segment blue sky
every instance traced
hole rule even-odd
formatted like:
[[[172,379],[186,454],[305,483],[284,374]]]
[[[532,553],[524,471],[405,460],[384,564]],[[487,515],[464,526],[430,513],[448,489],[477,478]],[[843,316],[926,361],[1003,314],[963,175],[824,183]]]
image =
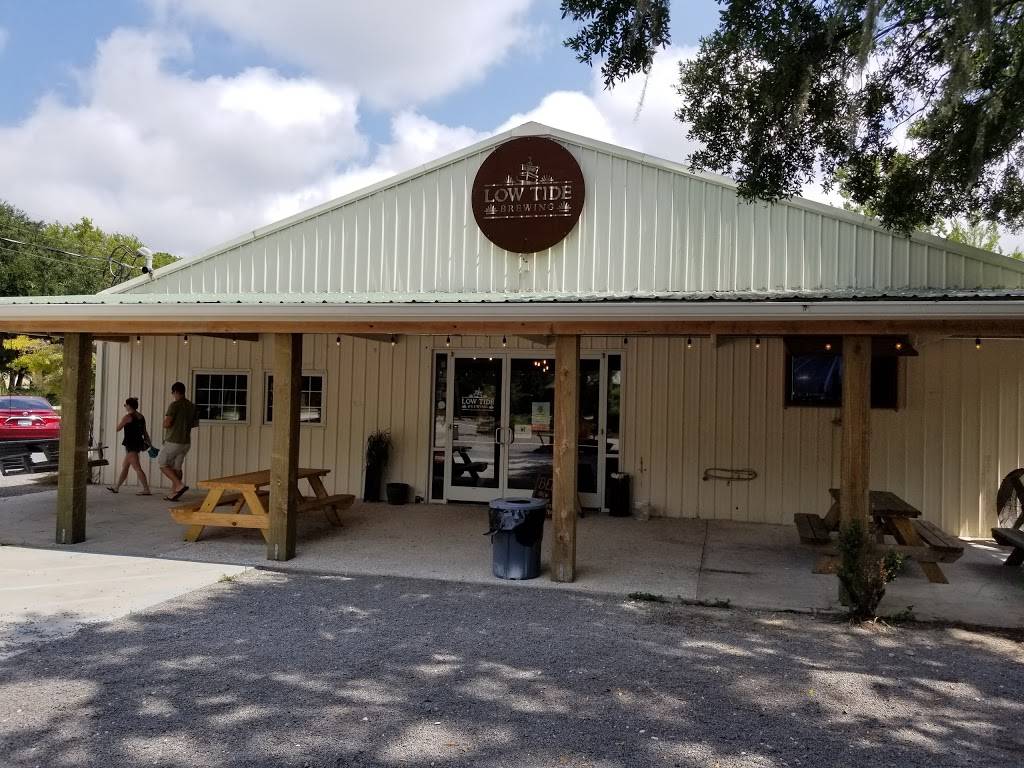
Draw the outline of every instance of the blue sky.
[[[356,0],[133,0],[0,0],[0,176],[5,182],[4,197],[37,218],[71,220],[87,214],[105,228],[133,232],[155,247],[192,255],[243,232],[422,163],[529,118],[669,158],[682,159],[688,148],[683,127],[672,118],[678,96],[672,90],[679,61],[717,21],[717,4],[711,0],[675,3],[672,47],[659,58],[638,114],[642,84],[639,78],[608,92],[561,42],[574,28],[561,20],[556,0],[508,0],[492,5],[472,0],[363,2]]]

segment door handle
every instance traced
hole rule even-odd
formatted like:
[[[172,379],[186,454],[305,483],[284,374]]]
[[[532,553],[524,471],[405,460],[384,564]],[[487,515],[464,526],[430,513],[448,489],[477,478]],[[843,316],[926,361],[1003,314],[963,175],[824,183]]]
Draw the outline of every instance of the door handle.
[[[494,438],[494,442],[499,445],[503,445],[500,434],[502,428],[500,426],[495,429]]]
[[[515,440],[515,436],[514,427],[511,425],[508,426],[509,434],[509,441],[508,445],[514,444]]]

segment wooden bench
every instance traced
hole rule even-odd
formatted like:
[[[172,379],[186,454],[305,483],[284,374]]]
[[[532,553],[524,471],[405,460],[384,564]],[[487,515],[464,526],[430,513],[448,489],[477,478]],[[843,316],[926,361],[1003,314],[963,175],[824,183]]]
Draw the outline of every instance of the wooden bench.
[[[1004,546],[1009,546],[1014,548],[1006,560],[1004,564],[1008,566],[1018,566],[1024,564],[1024,530],[1017,528],[993,528],[992,533],[994,540],[998,543]]]
[[[918,535],[924,544],[937,553],[939,562],[950,563],[957,561],[963,556],[965,549],[965,542],[957,537],[947,533],[931,522],[919,519],[914,519],[913,523]]]
[[[0,475],[11,476],[39,473],[56,472],[59,466],[59,440],[23,440],[0,443]],[[102,454],[107,446],[99,445],[86,449],[91,453],[97,453],[97,457],[88,461],[89,468],[106,466],[110,463]],[[31,457],[40,453],[45,460],[37,462]]]
[[[195,485],[208,491],[205,498],[169,508],[173,520],[187,527],[184,536],[186,541],[198,541],[205,526],[257,529],[266,540],[270,522],[266,501],[269,497],[270,470],[260,471],[200,481]],[[297,500],[296,512],[323,510],[328,522],[336,526],[341,526],[339,513],[353,504],[355,497],[350,494],[329,495],[320,478],[331,471],[327,469],[298,468],[296,480],[306,480],[313,492],[313,496],[304,496],[296,485],[291,486]],[[231,507],[226,511],[216,511],[221,507]]]
[[[831,543],[830,531],[824,518],[819,515],[810,513],[798,513],[793,515],[801,543],[817,545]]]

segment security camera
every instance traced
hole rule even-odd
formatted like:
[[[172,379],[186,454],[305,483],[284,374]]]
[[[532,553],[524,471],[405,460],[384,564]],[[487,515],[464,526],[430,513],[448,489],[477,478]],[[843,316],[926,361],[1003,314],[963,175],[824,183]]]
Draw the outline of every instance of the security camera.
[[[145,260],[145,263],[141,270],[143,274],[149,274],[153,272],[153,251],[147,247],[143,246],[136,249],[136,253]]]

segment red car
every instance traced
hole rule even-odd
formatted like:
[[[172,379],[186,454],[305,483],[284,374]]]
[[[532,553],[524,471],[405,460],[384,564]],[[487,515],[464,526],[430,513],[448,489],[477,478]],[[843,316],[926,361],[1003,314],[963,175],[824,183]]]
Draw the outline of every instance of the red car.
[[[60,431],[60,416],[50,403],[43,397],[15,395],[0,395],[0,441],[40,439],[58,439]]]

